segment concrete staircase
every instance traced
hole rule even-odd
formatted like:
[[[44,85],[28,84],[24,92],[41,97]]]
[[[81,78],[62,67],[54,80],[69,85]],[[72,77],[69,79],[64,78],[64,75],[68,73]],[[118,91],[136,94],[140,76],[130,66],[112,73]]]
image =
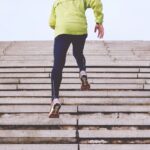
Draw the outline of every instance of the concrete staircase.
[[[91,41],[86,43],[84,52],[86,57],[87,71],[91,87],[91,91],[80,91],[80,83],[78,69],[75,60],[72,55],[72,51],[71,46],[67,54],[66,66],[63,71],[63,77],[60,94],[63,105],[61,109],[60,119],[48,119],[48,113],[50,108],[51,98],[51,72],[53,61],[53,43],[49,41],[26,41],[24,42],[0,42],[0,150],[135,150],[150,150],[150,42],[138,41],[105,41],[97,42]]]

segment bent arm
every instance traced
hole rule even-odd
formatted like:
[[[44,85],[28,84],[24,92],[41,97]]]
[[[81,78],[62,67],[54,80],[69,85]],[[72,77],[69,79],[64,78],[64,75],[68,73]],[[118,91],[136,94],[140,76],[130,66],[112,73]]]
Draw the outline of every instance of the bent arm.
[[[103,6],[101,0],[86,0],[87,6],[88,8],[92,8],[94,12],[95,18],[96,23],[102,24],[103,22],[104,15],[102,11],[103,11]]]

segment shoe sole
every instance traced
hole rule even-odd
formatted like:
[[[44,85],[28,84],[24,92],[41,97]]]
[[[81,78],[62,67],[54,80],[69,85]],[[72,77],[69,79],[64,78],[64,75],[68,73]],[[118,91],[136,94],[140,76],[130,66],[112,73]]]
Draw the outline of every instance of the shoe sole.
[[[90,89],[90,85],[88,84],[86,85],[81,85],[81,90],[86,91],[84,90],[89,90]]]
[[[55,104],[53,108],[52,112],[49,113],[49,118],[59,118],[59,111],[61,107],[61,105],[59,104]]]

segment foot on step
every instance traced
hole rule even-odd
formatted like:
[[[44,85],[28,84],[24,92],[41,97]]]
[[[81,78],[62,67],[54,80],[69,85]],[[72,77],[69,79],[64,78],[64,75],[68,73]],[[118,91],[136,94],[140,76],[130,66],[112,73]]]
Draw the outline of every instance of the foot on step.
[[[56,98],[52,101],[50,110],[49,114],[49,118],[59,118],[59,111],[61,107],[61,104],[58,98]]]

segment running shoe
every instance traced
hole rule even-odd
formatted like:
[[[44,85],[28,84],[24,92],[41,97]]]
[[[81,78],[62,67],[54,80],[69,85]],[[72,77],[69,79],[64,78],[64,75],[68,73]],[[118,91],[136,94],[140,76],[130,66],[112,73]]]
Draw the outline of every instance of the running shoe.
[[[59,118],[59,111],[61,107],[61,103],[60,103],[59,99],[54,99],[52,102],[49,114],[49,118]]]
[[[80,78],[82,83],[81,84],[81,90],[89,90],[90,88],[90,84],[88,82],[86,71],[82,70],[82,72],[81,70],[79,76]]]
[[[89,90],[90,88],[90,84],[88,83],[87,76],[82,76],[81,79],[82,83],[81,84],[81,90]]]

